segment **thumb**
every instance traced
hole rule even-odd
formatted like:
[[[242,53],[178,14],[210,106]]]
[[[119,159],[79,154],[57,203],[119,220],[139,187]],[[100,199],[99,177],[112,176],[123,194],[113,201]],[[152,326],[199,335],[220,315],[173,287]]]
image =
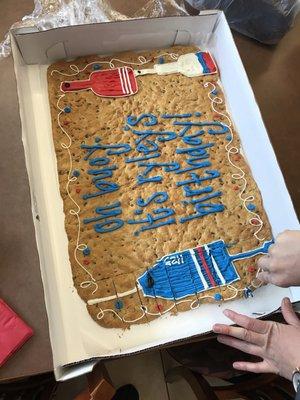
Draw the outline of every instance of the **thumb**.
[[[281,309],[282,313],[285,320],[289,325],[292,325],[296,327],[300,327],[300,321],[294,310],[293,311],[292,303],[291,303],[289,298],[285,298],[282,300]]]

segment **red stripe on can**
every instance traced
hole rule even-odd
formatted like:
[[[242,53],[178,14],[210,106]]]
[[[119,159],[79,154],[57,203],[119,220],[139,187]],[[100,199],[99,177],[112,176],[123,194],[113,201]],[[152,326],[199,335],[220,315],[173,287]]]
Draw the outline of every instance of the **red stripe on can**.
[[[216,66],[211,56],[208,52],[204,52],[203,51],[202,56],[205,62],[211,73],[216,72]]]
[[[199,256],[201,260],[202,265],[204,268],[209,279],[211,285],[213,286],[217,286],[217,285],[212,275],[208,265],[207,264],[203,253],[203,249],[201,247],[197,247],[196,249]]]

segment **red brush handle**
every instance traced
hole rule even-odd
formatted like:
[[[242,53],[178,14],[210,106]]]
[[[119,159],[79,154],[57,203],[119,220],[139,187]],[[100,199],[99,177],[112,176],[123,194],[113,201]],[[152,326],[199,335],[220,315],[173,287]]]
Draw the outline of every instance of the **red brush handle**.
[[[92,87],[92,83],[90,79],[86,80],[69,82],[62,82],[61,86],[61,90],[65,92],[69,92],[87,89],[89,89]]]

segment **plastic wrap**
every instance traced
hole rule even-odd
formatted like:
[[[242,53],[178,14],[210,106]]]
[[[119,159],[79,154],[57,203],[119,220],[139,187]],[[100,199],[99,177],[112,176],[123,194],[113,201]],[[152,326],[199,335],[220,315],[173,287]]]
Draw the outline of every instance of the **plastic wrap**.
[[[187,14],[183,5],[183,0],[141,0],[129,1],[109,0],[34,0],[34,10],[30,15],[24,16],[22,20],[13,24],[11,28],[29,27],[33,26],[40,30],[45,30],[53,28],[65,26],[95,23],[134,18],[160,17],[170,15],[183,15]],[[9,35],[7,34],[0,46],[0,58],[9,56],[11,52]]]
[[[243,34],[266,44],[276,44],[280,40],[293,24],[294,18],[299,9],[299,0],[185,0],[188,4],[198,11],[202,10],[213,9],[223,10],[227,18],[229,25],[235,30]]]

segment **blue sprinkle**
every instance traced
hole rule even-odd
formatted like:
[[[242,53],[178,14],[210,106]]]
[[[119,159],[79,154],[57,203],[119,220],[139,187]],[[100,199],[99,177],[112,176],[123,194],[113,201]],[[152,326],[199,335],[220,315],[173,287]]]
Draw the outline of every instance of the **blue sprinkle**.
[[[123,307],[124,306],[122,301],[121,300],[117,300],[115,303],[115,307],[117,310],[121,310]]]
[[[99,64],[94,64],[93,66],[93,70],[95,70],[96,71],[101,69],[103,67]]]
[[[245,298],[253,297],[253,293],[251,289],[249,288],[245,288],[244,293],[243,293]]]
[[[136,209],[134,212],[135,215],[141,215],[143,212],[143,210],[141,209]]]
[[[100,137],[95,137],[95,142],[98,142],[96,143],[100,142],[101,138],[100,140]]]
[[[216,95],[218,94],[218,89],[217,91],[216,89],[212,91],[211,94]]]
[[[66,113],[70,113],[72,110],[70,106],[66,106],[64,109],[65,114]]]
[[[83,255],[86,256],[90,255],[91,251],[89,247],[86,247],[83,251]]]
[[[158,58],[158,64],[164,64],[164,62],[165,62],[163,57],[162,56]]]
[[[227,141],[231,141],[232,140],[232,136],[230,134],[226,136],[226,139]]]
[[[72,176],[77,177],[81,176],[80,175],[80,171],[78,170],[73,170],[72,175]]]
[[[195,112],[194,115],[197,117],[199,117],[203,114],[200,112]]]
[[[127,131],[130,130],[129,126],[127,125],[126,124],[123,128],[123,130]]]
[[[222,295],[220,293],[216,293],[214,296],[214,298],[217,302],[218,301],[222,300]]]
[[[250,211],[255,211],[256,210],[256,206],[252,203],[250,203],[247,205],[247,209]]]

